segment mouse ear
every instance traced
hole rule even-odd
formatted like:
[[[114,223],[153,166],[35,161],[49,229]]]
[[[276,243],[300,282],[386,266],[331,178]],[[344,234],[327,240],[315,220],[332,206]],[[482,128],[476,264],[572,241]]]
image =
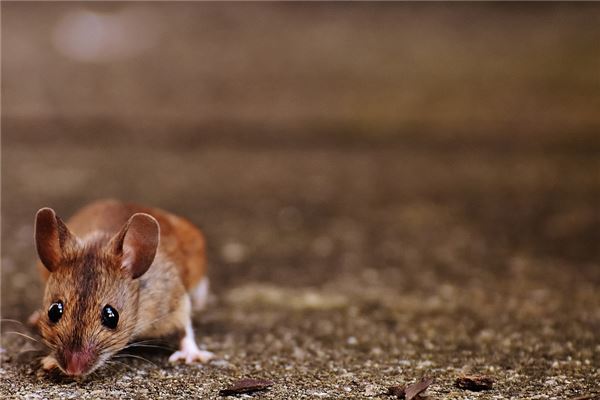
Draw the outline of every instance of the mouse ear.
[[[49,208],[42,208],[36,213],[35,228],[35,239],[37,251],[40,259],[44,266],[51,272],[55,271],[58,267],[63,259],[63,255],[68,246],[72,245],[75,241],[75,237],[69,230],[62,220],[57,216],[53,209]]]
[[[157,220],[149,214],[141,213],[135,213],[128,221],[121,230],[111,241],[112,248],[114,253],[122,257],[122,267],[130,272],[133,279],[140,277],[148,270],[154,260],[158,246],[160,229]]]

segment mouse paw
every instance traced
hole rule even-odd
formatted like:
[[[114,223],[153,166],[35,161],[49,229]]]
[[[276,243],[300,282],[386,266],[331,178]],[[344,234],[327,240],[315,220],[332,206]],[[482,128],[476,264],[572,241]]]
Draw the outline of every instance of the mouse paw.
[[[206,363],[215,357],[213,353],[208,351],[204,351],[197,348],[188,348],[190,347],[177,351],[169,357],[169,362],[174,363],[181,361],[185,362],[186,364],[190,364],[195,362]]]
[[[206,363],[210,360],[215,357],[213,353],[206,351],[200,350],[195,341],[191,321],[188,321],[185,328],[185,334],[180,343],[180,350],[175,352],[169,358],[169,362],[174,363],[183,360],[187,365],[195,362]]]
[[[44,372],[48,372],[57,368],[58,368],[58,364],[55,358],[51,356],[45,356],[41,361],[41,368]]]

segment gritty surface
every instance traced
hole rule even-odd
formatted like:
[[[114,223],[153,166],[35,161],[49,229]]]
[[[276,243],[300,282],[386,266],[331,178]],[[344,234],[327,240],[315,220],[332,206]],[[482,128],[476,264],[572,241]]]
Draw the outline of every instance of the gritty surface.
[[[600,61],[600,3],[460,3],[298,3],[290,4],[256,3],[2,2],[2,205],[0,398],[154,399],[219,398],[219,391],[242,377],[274,381],[272,388],[251,396],[262,399],[385,399],[388,386],[412,383],[426,375],[435,378],[426,393],[433,399],[565,399],[600,395]],[[207,310],[193,316],[199,347],[215,352],[217,358],[204,366],[169,365],[168,358],[176,343],[166,342],[167,349],[128,349],[81,382],[37,374],[37,363],[44,350],[23,322],[40,305],[43,289],[34,267],[33,218],[37,209],[49,205],[65,218],[87,202],[106,197],[142,202],[186,216],[206,232],[213,298]],[[453,385],[461,374],[482,374],[494,378],[493,390],[475,393],[460,390]]]
[[[212,398],[238,378],[251,377],[275,381],[272,389],[253,395],[259,398],[383,398],[388,386],[412,382],[424,375],[436,378],[427,393],[434,398],[566,398],[599,393],[600,368],[600,267],[598,263],[598,212],[600,160],[596,141],[581,149],[568,145],[517,149],[507,152],[484,144],[454,143],[451,151],[418,145],[354,147],[350,146],[206,146],[194,148],[102,147],[10,144],[3,146],[2,318],[23,321],[39,303],[42,289],[33,266],[32,219],[37,207],[52,206],[65,217],[88,200],[108,195],[141,200],[184,214],[206,230],[214,297],[207,311],[194,317],[199,345],[216,353],[217,359],[204,366],[168,365],[169,350],[124,352],[110,364],[80,382],[36,375],[37,344],[9,331],[33,333],[17,323],[3,321],[0,397],[51,398]],[[496,379],[493,390],[479,393],[461,391],[452,385],[460,373],[486,374]]]

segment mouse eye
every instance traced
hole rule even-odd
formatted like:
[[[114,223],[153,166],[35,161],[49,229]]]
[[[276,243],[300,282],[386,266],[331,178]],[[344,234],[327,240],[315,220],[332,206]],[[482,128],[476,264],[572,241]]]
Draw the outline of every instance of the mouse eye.
[[[56,323],[60,320],[63,314],[64,308],[62,301],[60,301],[52,303],[48,310],[48,316],[51,322]]]
[[[103,308],[102,313],[102,324],[108,328],[113,329],[117,328],[117,324],[119,319],[119,315],[117,311],[112,306],[108,305],[107,305]]]

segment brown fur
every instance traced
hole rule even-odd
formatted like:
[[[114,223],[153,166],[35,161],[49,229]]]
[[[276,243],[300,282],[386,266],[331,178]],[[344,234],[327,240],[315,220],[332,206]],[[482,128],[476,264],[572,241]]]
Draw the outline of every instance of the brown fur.
[[[189,221],[160,209],[141,206],[110,199],[94,202],[81,209],[67,221],[67,225],[74,234],[80,237],[95,231],[102,231],[111,234],[116,234],[132,215],[139,212],[150,214],[160,223],[160,233],[159,254],[162,254],[174,264],[187,291],[193,288],[204,276],[206,271],[205,246],[205,241],[201,232]],[[42,278],[47,279],[50,272],[39,263]]]
[[[41,264],[42,275],[47,282],[43,306],[38,325],[43,338],[53,351],[51,355],[61,369],[65,370],[65,354],[83,349],[90,352],[96,361],[88,373],[99,366],[114,353],[120,350],[135,338],[163,336],[181,331],[190,314],[190,302],[187,292],[197,284],[205,274],[204,240],[201,233],[188,221],[159,209],[127,204],[112,200],[105,200],[90,204],[79,211],[66,224],[72,233],[68,240],[61,244],[62,254],[60,260],[51,273]],[[133,214],[142,212],[152,215],[160,224],[160,242],[152,265],[137,280],[122,265],[124,255],[119,253],[119,240],[123,241],[123,230]],[[105,305],[111,305],[119,311],[119,321],[116,331],[109,330],[101,325],[101,311]],[[60,300],[64,303],[64,316],[55,325],[50,321],[46,312],[52,303]],[[135,245],[143,247],[152,235],[143,235],[150,226],[141,226],[140,233],[129,240]],[[149,252],[145,250],[141,252],[147,258]]]

